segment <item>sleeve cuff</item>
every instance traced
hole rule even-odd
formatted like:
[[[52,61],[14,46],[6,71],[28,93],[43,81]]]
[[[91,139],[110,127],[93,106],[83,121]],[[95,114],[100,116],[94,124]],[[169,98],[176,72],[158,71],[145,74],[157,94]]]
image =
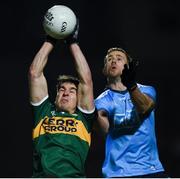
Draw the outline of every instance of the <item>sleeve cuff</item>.
[[[38,106],[42,104],[49,96],[48,95],[46,96],[41,100],[39,102],[35,103],[31,101],[30,100],[30,104],[34,106]]]
[[[91,110],[90,111],[82,109],[80,106],[77,106],[78,109],[82,112],[86,114],[90,114],[94,112],[95,111],[95,107]]]

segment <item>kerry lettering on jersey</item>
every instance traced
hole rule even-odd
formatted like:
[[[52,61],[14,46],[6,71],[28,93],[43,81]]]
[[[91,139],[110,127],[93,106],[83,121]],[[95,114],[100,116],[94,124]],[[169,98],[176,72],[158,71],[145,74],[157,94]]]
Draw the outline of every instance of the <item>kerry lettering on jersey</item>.
[[[90,140],[90,135],[87,131],[82,121],[78,120],[74,118],[66,117],[50,117],[46,116],[45,118],[41,119],[41,120],[38,125],[37,125],[33,131],[33,139],[37,138],[38,137],[47,133],[50,134],[58,134],[62,133],[64,134],[75,135],[82,139],[90,144],[91,138]]]

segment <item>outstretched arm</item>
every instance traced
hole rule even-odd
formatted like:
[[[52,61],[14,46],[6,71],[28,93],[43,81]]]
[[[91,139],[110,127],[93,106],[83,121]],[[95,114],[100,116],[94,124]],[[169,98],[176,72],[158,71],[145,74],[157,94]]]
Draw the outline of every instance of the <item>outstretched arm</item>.
[[[74,58],[75,65],[78,76],[80,80],[80,82],[78,92],[78,106],[85,110],[90,111],[92,111],[94,108],[94,102],[93,89],[93,85],[91,73],[90,69],[85,57],[82,52],[78,44],[77,43],[73,43],[70,45],[70,49],[72,54]]]
[[[48,91],[47,82],[43,72],[44,69],[48,59],[48,55],[49,55],[53,48],[53,46],[52,44],[48,42],[44,42],[42,46],[35,56],[31,65],[30,64],[29,73],[29,79],[30,101],[33,103],[37,103],[41,101],[42,99],[48,95]]]

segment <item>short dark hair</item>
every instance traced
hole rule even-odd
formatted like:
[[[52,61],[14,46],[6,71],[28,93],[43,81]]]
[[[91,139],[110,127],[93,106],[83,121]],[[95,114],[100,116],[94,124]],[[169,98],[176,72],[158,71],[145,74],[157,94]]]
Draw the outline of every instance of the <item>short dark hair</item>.
[[[128,52],[123,49],[119,47],[111,47],[113,48],[109,48],[106,55],[104,59],[104,64],[105,64],[108,56],[111,52],[115,51],[119,51],[125,54],[127,58],[128,62],[128,63],[132,61],[133,60],[129,54],[128,53]]]
[[[69,82],[75,84],[75,85],[78,89],[79,81],[79,79],[73,76],[69,75],[59,75],[57,79],[57,83],[56,88],[58,91],[62,83],[67,82]]]

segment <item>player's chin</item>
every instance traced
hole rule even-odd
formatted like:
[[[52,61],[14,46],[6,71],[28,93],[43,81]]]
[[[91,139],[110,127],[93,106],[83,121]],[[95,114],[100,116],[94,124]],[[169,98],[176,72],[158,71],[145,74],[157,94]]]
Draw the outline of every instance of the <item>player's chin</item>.
[[[112,72],[111,72],[107,75],[113,78],[115,78],[121,75],[120,73],[114,71]]]
[[[59,105],[57,109],[58,109],[58,111],[68,112],[69,111],[69,107],[66,105]]]

